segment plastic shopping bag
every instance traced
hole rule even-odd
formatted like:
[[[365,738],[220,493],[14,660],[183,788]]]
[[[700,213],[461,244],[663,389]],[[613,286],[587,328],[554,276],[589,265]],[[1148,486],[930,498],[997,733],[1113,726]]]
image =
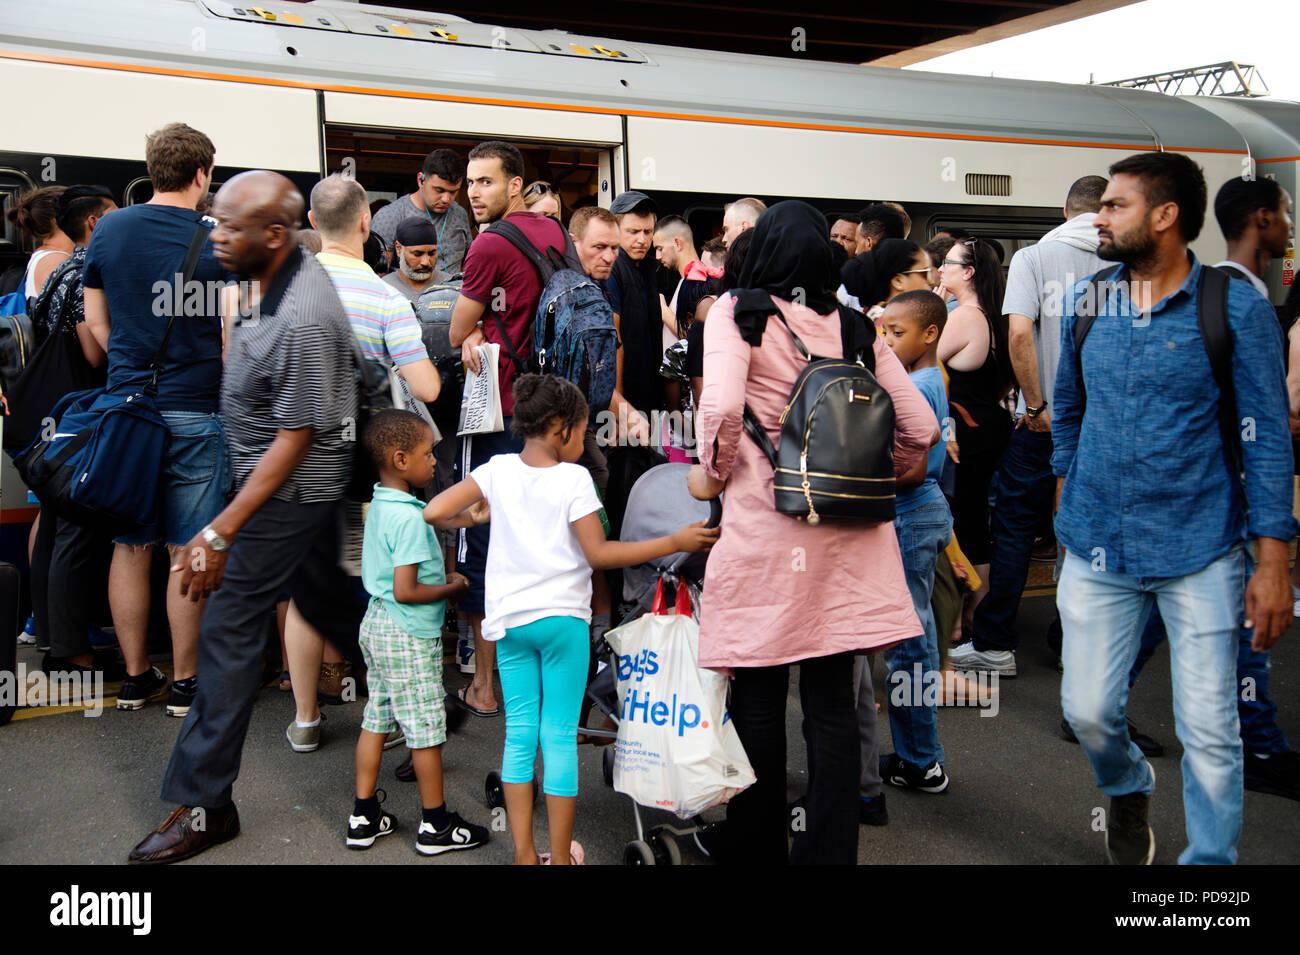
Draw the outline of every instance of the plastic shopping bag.
[[[498,376],[498,358],[501,345],[494,343],[486,343],[478,346],[478,351],[481,371],[477,374],[467,369],[459,422],[458,435],[501,432],[504,428]]]
[[[726,677],[698,666],[698,625],[691,615],[690,598],[685,584],[678,585],[675,615],[664,606],[661,579],[651,612],[604,635],[618,657],[617,679],[619,728],[613,770],[614,788],[644,806],[663,809],[686,818],[729,799],[755,782],[755,777],[725,706]]]

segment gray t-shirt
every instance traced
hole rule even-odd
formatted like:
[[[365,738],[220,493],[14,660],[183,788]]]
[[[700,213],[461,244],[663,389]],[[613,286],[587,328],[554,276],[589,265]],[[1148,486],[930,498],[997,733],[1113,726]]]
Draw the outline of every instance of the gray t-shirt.
[[[399,272],[394,271],[383,276],[382,280],[392,286],[406,296],[412,304],[416,303],[424,292],[437,285],[444,285],[452,282],[452,277],[439,269],[435,268],[433,274],[431,282],[423,289],[418,290],[409,285],[402,277]]]
[[[255,318],[229,324],[227,354],[221,390],[221,410],[237,487],[243,484],[274,440],[278,429],[313,428],[312,444],[306,456],[272,496],[280,500],[314,503],[337,501],[348,484],[356,439],[357,391],[354,356],[356,349],[349,319],[324,268],[303,248],[296,258],[291,256],[272,280]]]
[[[372,218],[371,231],[382,238],[391,250],[394,243],[396,230],[400,223],[411,217],[427,217],[439,234],[437,267],[450,275],[459,275],[463,270],[463,262],[471,240],[469,215],[461,205],[453,202],[444,214],[430,213],[415,206],[409,194],[398,198],[384,207]]]
[[[1038,243],[1015,253],[1010,264],[1002,310],[1004,314],[1020,314],[1035,320],[1034,332],[1041,392],[1048,402],[1052,402],[1061,348],[1061,311],[1065,296],[1076,283],[1109,265],[1096,255],[1097,235],[1093,222],[1096,214],[1086,213],[1069,220],[1043,237]]]

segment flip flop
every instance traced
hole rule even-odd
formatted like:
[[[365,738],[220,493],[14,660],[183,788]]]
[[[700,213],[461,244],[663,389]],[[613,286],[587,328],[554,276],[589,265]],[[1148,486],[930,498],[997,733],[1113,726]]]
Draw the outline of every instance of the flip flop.
[[[576,841],[571,841],[570,852],[571,865],[583,865],[585,861],[585,852],[580,844]],[[539,865],[552,865],[552,854],[548,852],[539,854]]]
[[[477,708],[467,702],[467,696],[470,687],[467,684],[454,694],[453,699],[462,707],[470,713],[479,717],[494,717],[499,715],[500,711],[499,706],[489,710]]]

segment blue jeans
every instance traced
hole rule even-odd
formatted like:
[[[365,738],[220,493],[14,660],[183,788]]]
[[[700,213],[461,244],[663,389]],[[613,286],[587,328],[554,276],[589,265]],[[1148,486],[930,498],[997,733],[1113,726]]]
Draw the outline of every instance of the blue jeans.
[[[160,481],[158,514],[154,523],[116,538],[117,542],[130,545],[147,545],[162,542],[172,546],[184,546],[224,509],[232,483],[232,471],[225,432],[219,415],[214,413],[162,411],[161,416],[171,432]]]
[[[1269,654],[1255,651],[1252,647],[1253,629],[1239,627],[1236,672],[1238,691],[1237,707],[1242,741],[1247,751],[1256,754],[1277,755],[1289,752],[1290,747],[1276,720],[1277,706],[1269,696]],[[1129,677],[1130,690],[1143,667],[1166,637],[1164,622],[1157,608],[1152,614],[1142,635],[1140,650]],[[1246,576],[1253,573],[1253,561],[1248,553],[1246,560]]]
[[[1103,554],[1091,561],[1067,552],[1056,596],[1063,627],[1062,709],[1093,766],[1098,785],[1109,797],[1154,790],[1154,776],[1144,756],[1128,735],[1125,716],[1129,674],[1139,650],[1141,634],[1154,607],[1158,606],[1168,628],[1177,736],[1185,749],[1181,765],[1188,846],[1179,857],[1180,864],[1234,864],[1242,825],[1243,763],[1236,705],[1236,661],[1239,628],[1244,607],[1245,550],[1238,546],[1196,573],[1174,578],[1142,578],[1104,571]]]
[[[945,759],[938,737],[936,692],[940,666],[936,623],[931,605],[937,558],[952,537],[952,519],[946,502],[938,501],[898,515],[895,522],[906,577],[913,604],[923,629],[923,634],[885,650],[883,656],[889,671],[887,681],[888,709],[892,738],[897,755],[916,766],[926,768]]]
[[[972,640],[976,651],[1015,650],[1020,642],[1015,625],[1022,593],[1026,583],[1034,540],[1045,519],[1049,519],[1054,505],[1055,479],[1051,467],[1053,446],[1051,434],[1035,432],[1023,426],[1012,431],[1010,441],[991,486],[996,505],[991,510],[991,539],[989,573],[989,591],[977,607],[974,615]]]

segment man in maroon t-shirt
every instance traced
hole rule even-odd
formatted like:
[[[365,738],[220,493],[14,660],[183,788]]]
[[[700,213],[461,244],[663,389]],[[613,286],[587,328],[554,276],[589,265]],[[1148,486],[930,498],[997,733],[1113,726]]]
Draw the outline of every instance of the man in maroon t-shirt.
[[[477,347],[485,342],[501,344],[498,367],[504,431],[463,437],[457,458],[458,480],[496,454],[522,451],[523,443],[510,429],[513,410],[512,385],[519,371],[510,353],[512,348],[522,361],[532,348],[531,329],[542,290],[538,269],[508,239],[482,230],[471,244],[464,263],[464,280],[448,332],[452,346],[460,345],[465,363],[476,374],[480,369]],[[521,196],[525,170],[522,154],[513,146],[502,141],[480,143],[468,154],[467,191],[473,215],[480,226],[507,218],[543,253],[550,245],[561,251],[566,247],[564,229],[554,218],[526,211]],[[490,524],[460,531],[456,569],[469,579],[470,591],[458,608],[468,614],[473,631],[473,682],[457,695],[461,703],[475,715],[490,716],[499,714],[493,682],[496,644],[482,640],[481,627],[484,614],[484,579]],[[502,336],[502,326],[509,336],[509,348]]]

